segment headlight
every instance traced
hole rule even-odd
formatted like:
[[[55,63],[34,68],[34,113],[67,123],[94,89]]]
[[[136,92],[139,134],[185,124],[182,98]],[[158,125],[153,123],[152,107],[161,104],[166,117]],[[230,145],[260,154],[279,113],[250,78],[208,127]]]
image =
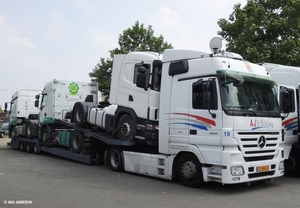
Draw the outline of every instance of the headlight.
[[[235,176],[244,175],[244,173],[243,166],[232,166],[231,169],[231,175]]]
[[[281,170],[285,169],[284,168],[284,161],[281,161],[279,164],[279,165],[278,169]]]

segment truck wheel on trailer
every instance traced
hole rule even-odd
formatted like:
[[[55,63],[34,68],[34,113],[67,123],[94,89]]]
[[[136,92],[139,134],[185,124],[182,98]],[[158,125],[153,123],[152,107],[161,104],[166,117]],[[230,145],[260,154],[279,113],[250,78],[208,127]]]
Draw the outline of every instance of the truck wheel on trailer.
[[[71,136],[71,148],[73,153],[75,153],[79,154],[81,152],[83,144],[83,135],[77,130],[73,130],[71,133],[70,138]]]
[[[12,126],[9,131],[9,136],[11,139],[11,141],[15,141],[15,135],[14,128],[15,130],[14,126]]]
[[[26,146],[25,148],[26,142],[20,141],[19,144],[19,150],[24,151],[26,150]]]
[[[42,130],[42,142],[44,146],[49,146],[50,144],[51,132],[50,128],[46,127],[45,126]]]
[[[84,112],[86,111],[83,105],[79,104],[75,104],[74,108],[73,109],[73,119],[72,119],[75,124],[80,127],[85,127],[86,123],[84,120],[84,115],[88,112]]]
[[[196,156],[190,153],[186,153],[182,155],[181,155],[178,161],[177,166],[177,174],[179,179],[184,186],[195,188],[195,187],[199,187],[203,182],[203,176],[200,162]]]
[[[29,139],[33,138],[32,137],[32,123],[29,121],[27,121],[25,127],[26,137]]]
[[[126,114],[122,116],[118,122],[118,139],[122,140],[126,140],[131,141],[134,139],[135,135],[135,131],[133,118],[130,115]]]
[[[108,154],[108,158],[107,158],[110,168],[114,171],[119,172],[123,171],[123,162],[122,149],[120,147],[114,146],[112,147],[111,147]]]
[[[39,154],[40,152],[40,151],[37,144],[35,142],[33,146],[33,151],[35,154]]]
[[[285,175],[288,176],[299,176],[300,172],[300,161],[299,150],[297,153],[297,147],[292,147],[292,149],[289,156],[288,160],[285,160]]]
[[[31,153],[33,149],[32,144],[31,142],[26,142],[26,151],[29,153]]]

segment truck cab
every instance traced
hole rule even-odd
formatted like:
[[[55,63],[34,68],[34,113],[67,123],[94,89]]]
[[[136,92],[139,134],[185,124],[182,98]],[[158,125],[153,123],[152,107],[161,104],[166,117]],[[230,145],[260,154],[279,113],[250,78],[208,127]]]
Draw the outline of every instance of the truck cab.
[[[10,138],[14,139],[16,137],[20,135],[30,138],[37,136],[37,128],[38,110],[34,106],[34,99],[36,94],[40,92],[39,90],[27,89],[21,89],[14,93],[10,102],[5,104],[5,111],[10,103],[9,118],[9,134]]]
[[[300,176],[300,154],[299,131],[299,90],[300,76],[299,78],[300,71],[300,67],[294,67],[271,63],[266,63],[262,65],[266,68],[267,73],[277,82],[278,86],[278,99],[281,107],[282,121],[283,141],[281,144],[284,150],[285,168],[285,174],[289,176]]]

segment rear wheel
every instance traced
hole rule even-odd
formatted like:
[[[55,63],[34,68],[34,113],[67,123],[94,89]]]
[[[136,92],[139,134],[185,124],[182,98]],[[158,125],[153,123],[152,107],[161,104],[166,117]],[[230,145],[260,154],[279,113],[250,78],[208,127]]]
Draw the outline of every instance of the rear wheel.
[[[31,153],[33,149],[32,144],[31,142],[27,142],[26,147],[26,151],[29,153]]]
[[[3,138],[4,136],[4,132],[0,132],[0,138]]]
[[[108,158],[108,162],[111,169],[111,170],[119,172],[123,170],[123,159],[122,154],[123,154],[121,149],[122,148],[114,146],[116,147],[111,147],[109,151]]]
[[[80,153],[82,149],[83,143],[83,136],[79,131],[75,130],[73,132],[72,130],[71,137],[71,146],[72,152],[76,153]]]
[[[202,172],[201,165],[198,159],[195,155],[187,153],[185,153],[179,158],[177,166],[177,174],[179,179],[184,186],[195,188],[195,187],[199,187],[203,182],[203,176]]]
[[[86,123],[85,121],[84,123],[84,112],[85,114],[84,106],[79,104],[77,104],[77,106],[76,104],[74,108],[73,112],[74,110],[73,117],[73,121],[77,126],[81,127],[85,127]]]
[[[33,146],[33,151],[35,154],[39,154],[40,152],[40,151],[37,144],[35,143]]]
[[[118,137],[120,140],[124,140],[131,141],[135,138],[135,133],[134,122],[132,117],[126,114],[121,117],[118,123]]]
[[[32,126],[30,121],[27,121],[26,124],[25,128],[26,136],[29,140],[30,139],[32,138],[32,130],[31,132]]]
[[[20,141],[19,144],[19,150],[24,151],[26,150],[26,142]]]

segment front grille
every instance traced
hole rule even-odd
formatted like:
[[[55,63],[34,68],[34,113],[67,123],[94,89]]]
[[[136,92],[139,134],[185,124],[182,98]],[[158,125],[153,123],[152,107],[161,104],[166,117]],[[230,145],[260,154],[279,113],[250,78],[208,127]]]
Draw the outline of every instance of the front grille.
[[[246,162],[260,161],[265,160],[270,160],[274,158],[274,156],[277,152],[277,148],[281,140],[279,139],[280,133],[278,132],[237,132],[237,137],[239,141],[239,148],[241,151],[243,155]],[[262,136],[263,136],[265,137],[266,141],[265,145],[263,147],[259,147],[258,143],[258,139]]]

